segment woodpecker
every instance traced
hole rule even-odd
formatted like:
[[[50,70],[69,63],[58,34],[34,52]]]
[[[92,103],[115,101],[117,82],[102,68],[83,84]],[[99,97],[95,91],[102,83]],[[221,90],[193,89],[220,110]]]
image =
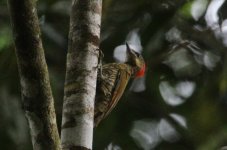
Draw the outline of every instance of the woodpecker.
[[[94,126],[97,127],[101,120],[103,120],[113,109],[116,105],[123,94],[124,91],[130,78],[135,78],[144,76],[145,70],[145,63],[143,57],[138,53],[130,48],[128,44],[126,42],[126,47],[127,59],[125,63],[111,63],[103,65],[98,73],[97,85],[96,92],[95,102],[94,121]]]

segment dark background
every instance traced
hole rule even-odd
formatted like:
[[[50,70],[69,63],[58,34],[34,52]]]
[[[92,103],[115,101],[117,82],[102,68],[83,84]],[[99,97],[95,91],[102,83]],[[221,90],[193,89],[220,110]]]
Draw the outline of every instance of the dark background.
[[[120,102],[110,115],[94,130],[94,150],[195,150],[215,150],[223,148],[227,143],[227,35],[227,3],[222,0],[192,0],[104,0],[103,5],[101,40],[100,48],[104,51],[104,63],[115,62],[119,56],[113,57],[113,53],[123,55],[125,41],[129,42],[132,47],[137,50],[142,46],[141,52],[145,59],[147,68],[145,77],[131,82]],[[21,105],[19,79],[14,48],[6,0],[0,0],[0,7],[0,149],[9,150],[32,150],[29,134],[29,129]],[[69,23],[70,0],[38,0],[38,7],[43,43],[50,75],[52,88],[55,99],[55,106],[57,113],[58,125],[61,125],[61,115],[67,46],[67,42]]]

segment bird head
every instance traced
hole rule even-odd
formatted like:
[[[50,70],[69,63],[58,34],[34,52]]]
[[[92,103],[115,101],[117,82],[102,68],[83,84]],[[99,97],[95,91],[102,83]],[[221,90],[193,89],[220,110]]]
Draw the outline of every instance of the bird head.
[[[127,44],[129,43],[126,43],[127,55],[127,61],[126,63],[133,67],[134,73],[135,73],[135,77],[140,77],[144,76],[145,72],[145,63],[143,58],[142,55],[135,51],[131,49],[129,45]]]

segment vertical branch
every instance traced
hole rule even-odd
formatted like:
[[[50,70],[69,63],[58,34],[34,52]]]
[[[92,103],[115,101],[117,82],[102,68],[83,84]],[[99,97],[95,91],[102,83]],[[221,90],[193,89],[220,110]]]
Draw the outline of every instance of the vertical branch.
[[[29,124],[32,141],[34,150],[60,150],[60,141],[57,129],[56,118],[55,114],[53,98],[49,81],[47,66],[45,60],[44,52],[42,44],[39,25],[36,8],[36,0],[8,0],[13,30],[13,34],[16,48],[16,52],[20,76],[21,90],[24,111]]]
[[[100,31],[101,17],[102,0],[72,0],[72,8],[70,22],[69,41],[67,59],[67,63],[66,76],[64,98],[63,109],[62,128],[61,135],[62,143],[62,147],[64,150],[75,149],[82,150],[80,149],[87,150],[92,149],[93,128],[94,108],[94,102],[96,86],[98,56],[98,54]]]

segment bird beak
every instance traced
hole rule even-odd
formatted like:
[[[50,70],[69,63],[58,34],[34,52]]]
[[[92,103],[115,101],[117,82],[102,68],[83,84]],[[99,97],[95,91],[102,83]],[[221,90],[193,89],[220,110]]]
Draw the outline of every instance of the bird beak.
[[[132,53],[128,43],[126,41],[126,62],[127,60],[128,62],[131,57]]]
[[[127,42],[126,43],[126,48],[128,53],[132,52],[131,51],[131,50]]]
[[[132,55],[133,53],[128,43],[126,41],[126,50],[128,55]]]

